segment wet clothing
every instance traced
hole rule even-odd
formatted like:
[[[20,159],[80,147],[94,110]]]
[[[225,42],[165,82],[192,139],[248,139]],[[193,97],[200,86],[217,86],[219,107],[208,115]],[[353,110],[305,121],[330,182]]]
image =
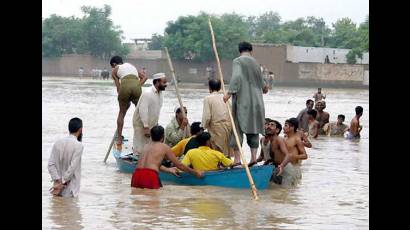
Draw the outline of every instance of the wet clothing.
[[[174,156],[178,157],[184,154],[185,153],[184,151],[187,144],[192,137],[193,136],[186,138],[180,141],[174,146],[171,149],[171,151],[176,155]]]
[[[132,176],[131,183],[131,187],[140,188],[154,189],[158,189],[163,186],[160,180],[158,172],[152,169],[148,168],[137,168],[134,172]]]
[[[183,159],[181,163],[188,167],[192,165],[192,169],[204,171],[217,170],[219,169],[218,165],[221,164],[226,167],[230,166],[234,162],[226,157],[220,152],[212,149],[207,146],[201,146],[194,149],[189,150]]]
[[[165,144],[166,144],[171,147],[176,145],[181,140],[190,136],[190,126],[189,122],[183,131],[180,127],[180,126],[177,121],[175,116],[174,116],[166,127],[165,132]]]
[[[183,154],[185,155],[189,150],[194,149],[199,147],[199,144],[195,138],[191,138],[187,143],[184,150]]]
[[[118,70],[116,75],[117,75],[119,79],[123,79],[123,77],[130,75],[132,75],[136,77],[137,78],[139,78],[138,72],[136,68],[136,67],[129,63],[124,63],[119,65],[118,66]]]
[[[118,99],[119,103],[125,106],[127,106],[131,101],[136,106],[138,102],[142,91],[140,81],[135,75],[127,75],[122,78],[118,95]]]

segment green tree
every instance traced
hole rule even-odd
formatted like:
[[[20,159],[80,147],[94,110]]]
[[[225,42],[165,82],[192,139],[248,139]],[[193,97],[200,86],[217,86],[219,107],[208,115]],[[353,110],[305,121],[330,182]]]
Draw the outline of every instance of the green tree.
[[[211,36],[208,24],[208,14],[202,12],[197,16],[181,16],[174,22],[168,22],[168,25],[165,30],[164,46],[168,47],[170,54],[173,58],[180,59],[189,59],[199,61],[206,61],[214,59]],[[238,55],[237,46],[240,41],[249,40],[249,35],[246,24],[242,16],[232,13],[234,14],[225,14],[221,16],[211,16],[211,20],[216,40],[219,57],[231,59]]]
[[[333,24],[332,24],[334,29],[329,43],[330,47],[351,49],[360,46],[359,42],[357,38],[357,30],[356,25],[351,19],[347,18],[343,18],[338,20]]]
[[[64,17],[53,15],[42,21],[42,55],[48,57],[57,57],[66,54],[86,54],[88,53],[97,57],[104,58],[108,58],[114,54],[125,55],[129,52],[128,48],[122,44],[121,39],[122,32],[118,27],[114,26],[112,22],[109,18],[111,14],[111,7],[107,5],[102,8],[88,7],[84,6],[81,8],[85,16],[81,18],[69,17]]]

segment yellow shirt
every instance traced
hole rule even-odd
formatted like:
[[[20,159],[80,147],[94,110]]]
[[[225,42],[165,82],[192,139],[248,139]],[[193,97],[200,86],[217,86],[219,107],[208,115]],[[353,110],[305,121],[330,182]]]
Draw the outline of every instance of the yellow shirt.
[[[186,154],[181,163],[187,166],[192,165],[193,169],[203,171],[218,170],[218,163],[220,162],[225,166],[230,166],[233,162],[233,161],[226,157],[220,152],[216,150],[214,150],[207,146],[201,146],[198,148],[189,150]]]
[[[175,155],[177,157],[181,156],[183,154],[185,147],[188,142],[192,137],[192,136],[184,139],[183,139],[176,144],[176,145],[171,148],[171,150]]]

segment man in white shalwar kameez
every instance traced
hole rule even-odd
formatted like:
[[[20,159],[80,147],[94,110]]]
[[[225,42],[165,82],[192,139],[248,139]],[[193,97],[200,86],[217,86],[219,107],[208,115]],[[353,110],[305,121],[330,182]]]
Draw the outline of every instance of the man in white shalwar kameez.
[[[83,151],[83,146],[81,142],[82,136],[82,121],[78,118],[72,118],[69,123],[69,129],[70,135],[57,141],[53,146],[48,163],[48,170],[54,183],[54,184],[51,190],[53,195],[67,197],[77,197],[80,189],[81,167],[81,158]]]
[[[143,92],[139,100],[134,113],[133,118],[134,137],[133,140],[133,152],[138,155],[141,154],[145,145],[150,142],[150,129],[158,124],[159,117],[161,108],[163,103],[163,93],[160,91],[164,91],[167,85],[167,81],[165,73],[158,73],[153,75],[153,86],[148,90]]]

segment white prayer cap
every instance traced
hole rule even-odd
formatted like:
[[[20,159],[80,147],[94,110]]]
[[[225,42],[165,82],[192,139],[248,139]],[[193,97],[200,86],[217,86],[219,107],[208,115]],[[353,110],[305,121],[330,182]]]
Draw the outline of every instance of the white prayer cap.
[[[165,78],[165,76],[166,78],[165,73],[157,73],[153,75],[153,80],[158,79]]]

